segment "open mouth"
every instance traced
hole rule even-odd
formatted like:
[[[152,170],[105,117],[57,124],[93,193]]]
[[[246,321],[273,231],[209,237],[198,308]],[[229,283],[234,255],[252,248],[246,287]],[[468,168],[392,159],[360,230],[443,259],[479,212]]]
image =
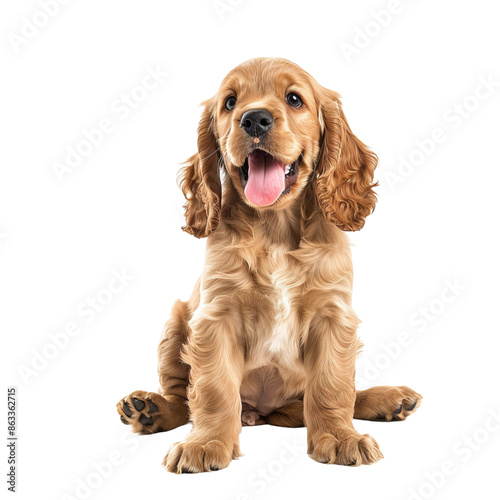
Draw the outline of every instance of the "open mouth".
[[[288,194],[298,178],[299,167],[302,160],[302,154],[293,163],[286,165],[281,162],[271,155],[261,149],[255,149],[246,159],[244,165],[239,168],[240,178],[245,195],[252,204],[259,206],[267,206],[273,204],[280,196]]]

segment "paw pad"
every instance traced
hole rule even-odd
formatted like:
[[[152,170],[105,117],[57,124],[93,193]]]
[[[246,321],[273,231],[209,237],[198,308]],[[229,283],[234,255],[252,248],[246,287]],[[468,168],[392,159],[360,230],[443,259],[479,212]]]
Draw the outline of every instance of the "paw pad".
[[[121,421],[127,425],[132,425],[133,432],[146,433],[151,433],[163,430],[159,424],[163,422],[163,415],[160,411],[159,406],[163,397],[155,393],[149,393],[141,391],[136,391],[124,398],[118,403],[117,408]],[[157,398],[155,404],[152,398]]]
[[[146,415],[142,414],[141,414],[139,418],[139,422],[143,425],[148,426],[152,425],[153,423],[154,422],[152,417],[147,417]]]
[[[134,397],[132,400],[134,406],[137,411],[141,411],[144,409],[145,405],[146,404],[142,401]]]
[[[414,394],[403,394],[392,413],[387,413],[385,420],[388,421],[402,421],[412,414],[415,409],[419,406],[421,400],[421,396],[417,394],[412,391]],[[377,415],[376,420],[383,420],[378,418],[379,415]]]
[[[125,402],[123,402],[122,410],[125,415],[130,418],[131,416],[132,418],[132,412],[129,405]]]
[[[391,413],[394,415],[399,415],[402,411],[403,406],[402,404]]]
[[[416,407],[418,400],[418,398],[412,405],[406,406],[405,405],[405,410],[407,411],[411,411]]]

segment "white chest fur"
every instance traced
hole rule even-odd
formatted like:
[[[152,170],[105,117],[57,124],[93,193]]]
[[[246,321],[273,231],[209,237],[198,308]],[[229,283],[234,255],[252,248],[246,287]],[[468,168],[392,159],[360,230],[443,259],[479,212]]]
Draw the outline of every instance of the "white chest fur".
[[[262,337],[266,339],[265,348],[274,361],[281,365],[290,366],[298,359],[300,342],[298,334],[297,313],[294,309],[294,297],[297,292],[297,284],[291,272],[293,268],[290,262],[290,258],[286,253],[286,249],[280,246],[276,246],[271,249],[267,256],[268,262],[266,267],[270,268],[269,280],[273,288],[274,316],[272,324],[272,330],[269,335]]]

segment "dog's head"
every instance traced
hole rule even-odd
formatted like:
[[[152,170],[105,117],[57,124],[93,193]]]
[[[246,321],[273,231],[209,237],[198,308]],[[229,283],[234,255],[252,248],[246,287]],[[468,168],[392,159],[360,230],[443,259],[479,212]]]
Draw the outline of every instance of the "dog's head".
[[[187,200],[185,207],[186,223],[184,230],[198,237],[205,237],[217,228],[220,214],[222,193],[219,168],[225,168],[242,200],[256,210],[282,210],[306,194],[306,185],[312,183],[312,192],[323,215],[343,230],[358,230],[363,227],[365,218],[373,211],[376,200],[373,179],[377,158],[352,132],[346,120],[338,94],[321,86],[306,72],[296,65],[284,59],[260,58],[248,61],[232,70],[223,81],[216,95],[204,103],[204,109],[198,130],[198,152],[190,158],[181,172],[181,187]]]

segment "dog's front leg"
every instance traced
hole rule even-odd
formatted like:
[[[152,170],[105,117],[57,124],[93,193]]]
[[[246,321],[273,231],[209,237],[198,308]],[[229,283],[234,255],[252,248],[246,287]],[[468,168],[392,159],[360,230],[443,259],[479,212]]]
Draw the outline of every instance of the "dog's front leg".
[[[324,308],[317,312],[312,319],[305,347],[304,358],[307,379],[304,400],[304,414],[308,437],[308,452],[311,457],[319,462],[346,465],[357,465],[373,463],[381,459],[382,455],[375,440],[368,435],[360,435],[354,428],[352,422],[356,395],[354,381],[356,356],[358,351],[357,329],[358,319],[350,307],[339,307],[334,306]]]
[[[239,341],[241,322],[238,313],[228,306],[231,302],[227,299],[224,305],[219,298],[197,311],[190,323],[191,333],[183,355],[183,360],[190,365],[190,383],[188,394],[190,413],[194,426],[188,438],[183,442],[174,444],[163,461],[168,471],[180,473],[189,472],[201,472],[226,468],[233,458],[239,457],[239,434],[241,430],[241,406],[240,389],[244,366],[244,353]]]

